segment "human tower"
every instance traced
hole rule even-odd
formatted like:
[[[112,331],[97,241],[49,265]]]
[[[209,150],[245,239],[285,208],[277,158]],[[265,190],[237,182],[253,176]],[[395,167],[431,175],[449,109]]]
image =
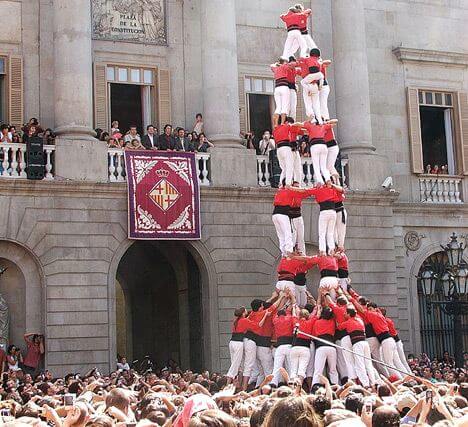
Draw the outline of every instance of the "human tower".
[[[276,106],[273,118],[275,143],[281,169],[280,186],[275,196],[272,219],[278,236],[281,258],[277,270],[278,276],[274,291],[268,300],[253,299],[250,312],[244,307],[236,308],[229,348],[232,362],[226,377],[244,390],[251,384],[258,385],[265,381],[274,386],[291,381],[306,385],[312,391],[314,385],[325,382],[325,371],[331,384],[337,384],[352,380],[366,387],[374,387],[382,382],[381,376],[401,378],[405,372],[410,372],[400,340],[392,320],[386,316],[386,310],[358,293],[351,285],[345,244],[347,213],[343,203],[344,193],[335,165],[339,149],[333,130],[338,120],[330,119],[327,102],[330,89],[326,76],[331,60],[322,60],[320,50],[309,33],[308,21],[313,12],[297,3],[281,16],[287,30],[287,37],[282,55],[276,63],[271,65],[275,80],[274,95]],[[302,200],[313,196],[321,209],[318,220],[319,250],[317,255],[307,256],[304,239],[304,223],[301,213]],[[314,172],[314,188],[301,188],[302,168],[297,145],[298,135],[307,135]],[[317,301],[307,290],[305,274],[317,265],[321,278],[319,283]],[[296,123],[297,88],[296,80],[299,76],[308,120]],[[373,363],[371,357],[386,364]]]

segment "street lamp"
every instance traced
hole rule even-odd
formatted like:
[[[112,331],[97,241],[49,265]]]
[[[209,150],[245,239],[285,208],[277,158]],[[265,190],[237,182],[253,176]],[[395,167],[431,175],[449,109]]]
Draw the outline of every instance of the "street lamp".
[[[454,332],[454,350],[456,362],[458,366],[463,366],[463,343],[462,316],[468,313],[468,301],[467,297],[468,275],[468,265],[463,258],[463,254],[466,247],[462,242],[458,242],[458,237],[454,232],[448,245],[441,246],[447,258],[447,262],[443,265],[442,269],[434,268],[427,266],[419,272],[418,278],[429,310],[433,306],[438,306],[442,311],[448,315],[453,316]]]

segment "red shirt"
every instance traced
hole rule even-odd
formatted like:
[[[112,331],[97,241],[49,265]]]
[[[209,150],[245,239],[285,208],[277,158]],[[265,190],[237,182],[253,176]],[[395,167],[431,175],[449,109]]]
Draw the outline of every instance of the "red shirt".
[[[312,11],[309,9],[307,9],[300,13],[305,16],[306,20],[306,24],[307,24],[307,18],[311,15]],[[307,30],[307,25],[305,25],[305,26],[300,28],[301,32]]]
[[[324,76],[324,79],[326,79],[327,73],[327,69],[329,65],[330,64],[324,65],[325,64],[320,64],[320,70]]]
[[[319,58],[317,57],[311,56],[307,58],[306,59],[306,63],[309,69],[311,67],[316,67],[318,71],[320,71],[321,65],[319,62]]]
[[[282,272],[286,272],[295,275],[298,273],[307,271],[315,265],[314,260],[307,260],[307,261],[283,257],[280,262],[277,269],[278,273]]]
[[[365,332],[365,326],[363,320],[357,316],[356,317],[352,317],[345,321],[338,324],[339,328],[342,329],[346,329],[347,333],[350,334],[356,331]]]
[[[338,265],[338,269],[347,270],[349,269],[349,263],[346,254],[342,253],[340,258],[337,261]]]
[[[332,128],[332,125],[328,124],[318,125],[314,124],[309,121],[304,123],[303,127],[307,130],[309,137],[310,140],[316,139],[320,139],[324,140],[325,136],[327,130]]]
[[[274,206],[290,206],[295,196],[296,191],[285,188],[280,188],[276,193],[274,199]]]
[[[273,321],[273,317],[276,313],[277,311],[277,307],[275,306],[272,306],[266,310],[271,314],[265,319],[263,326],[260,327],[260,331],[259,335],[263,336],[272,337],[274,328]]]
[[[335,202],[340,201],[340,193],[334,187],[320,186],[322,187],[317,187],[306,190],[306,193],[310,196],[315,196],[316,203],[320,203],[328,201],[333,201]]]
[[[265,310],[263,309],[259,309],[261,310],[250,312],[248,319],[252,321],[254,323],[247,330],[252,332],[260,336],[261,328],[259,324],[260,322],[263,318],[265,314]]]
[[[385,318],[389,329],[390,334],[394,337],[397,335],[398,335],[398,333],[395,327],[393,320],[387,317]]]
[[[291,202],[290,206],[296,208],[301,207],[302,203],[303,200],[309,196],[310,195],[305,192],[300,192],[292,190],[296,193]]]
[[[233,333],[243,333],[245,334],[248,330],[252,330],[259,326],[255,323],[255,322],[248,318],[244,317],[243,318],[239,318],[239,320],[238,321],[233,323],[232,330]]]
[[[296,75],[300,75],[303,79],[304,78],[309,74],[309,67],[307,64],[306,58],[299,58],[297,61],[297,65],[299,66],[295,69]]]
[[[298,135],[303,135],[304,133],[300,126],[290,126],[290,134],[289,138],[290,142],[295,142],[297,138]]]
[[[295,327],[296,326],[298,326],[299,331],[301,331],[307,334],[312,335],[313,335],[313,329],[315,322],[316,324],[317,318],[314,316],[310,316],[309,319],[301,318],[294,318]],[[303,339],[311,339],[310,336],[307,336],[300,333],[298,333],[296,338]]]
[[[299,29],[308,27],[307,26],[307,15],[304,13],[295,13],[290,11],[286,14],[284,14],[279,17],[285,22],[285,23],[288,30]]]
[[[41,358],[40,345],[29,341],[27,343],[27,352],[25,357],[24,358],[23,364],[28,367],[36,369],[38,366]]]
[[[285,123],[276,127],[273,131],[273,136],[276,144],[277,144],[284,141],[290,141],[290,127],[291,127],[289,123]]]
[[[330,320],[322,319],[317,319],[313,327],[313,335],[316,336],[320,337],[322,335],[330,335],[334,336],[335,334],[336,328],[335,323],[335,319],[328,319]]]
[[[337,325],[340,330],[345,329],[342,327],[340,327],[340,324],[344,322],[346,320],[345,316],[347,311],[347,306],[345,305],[339,305],[331,301],[329,305],[332,310],[334,314]]]
[[[280,316],[276,315],[273,319],[274,334],[277,338],[282,337],[289,337],[293,335],[294,325],[294,318],[289,314]]]
[[[379,335],[383,333],[389,332],[389,328],[386,320],[384,316],[378,311],[370,311],[368,309],[365,315],[368,321],[372,326],[376,334]]]
[[[287,65],[289,65],[287,78],[289,83],[294,84],[295,84],[296,76],[296,72],[295,68],[296,64],[297,63],[291,62]]]
[[[338,269],[338,264],[336,258],[332,256],[322,256],[317,255],[310,257],[313,265],[318,265],[318,267],[320,271],[325,270],[332,270],[337,271]]]
[[[325,142],[329,142],[333,140],[335,140],[335,136],[334,132],[333,127],[329,127],[326,131],[324,137]]]
[[[287,63],[283,64],[281,64],[277,66],[271,66],[271,69],[273,72],[275,80],[286,79],[288,79],[289,75],[290,75],[292,66],[291,66]]]

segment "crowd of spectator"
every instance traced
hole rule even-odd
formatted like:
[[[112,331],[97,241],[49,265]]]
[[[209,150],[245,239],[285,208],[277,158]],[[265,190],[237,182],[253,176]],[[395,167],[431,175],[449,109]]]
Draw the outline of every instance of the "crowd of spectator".
[[[223,376],[205,371],[199,374],[181,370],[174,361],[169,361],[166,367],[142,370],[128,363],[124,357],[119,358],[116,371],[104,376],[95,368],[85,374],[71,373],[62,378],[57,378],[48,370],[38,373],[36,367],[25,365],[27,357],[23,360],[10,345],[0,388],[0,420],[7,425],[45,425],[74,427],[123,425],[196,427],[203,426],[227,427],[350,426],[380,427],[417,425],[452,426],[465,426],[468,422],[468,385],[463,367],[456,370],[453,358],[446,353],[438,360],[431,361],[424,353],[417,357],[409,354],[408,361],[416,376],[409,376],[397,381],[383,377],[380,385],[375,388],[366,388],[350,381],[339,386],[331,385],[325,376],[321,377],[321,384],[314,385],[312,390],[303,389],[298,383],[290,381],[286,372],[282,370],[283,381],[276,387],[270,384],[271,376],[266,378],[258,387],[252,386],[245,392],[239,391]],[[37,361],[43,351],[43,337],[29,334],[24,337],[28,345],[28,352],[33,354],[32,360]],[[465,353],[465,367],[468,362],[468,353]]]
[[[42,138],[44,144],[50,145],[55,143],[55,135],[52,129],[48,128],[44,129],[39,122],[37,118],[32,118],[18,130],[14,125],[2,124],[0,126],[0,143],[27,143],[28,139],[32,137],[38,137]]]
[[[275,141],[270,131],[266,129],[261,136],[261,138],[256,135],[251,131],[241,134],[242,140],[243,145],[248,149],[255,150],[257,155],[264,155],[268,156],[272,150],[276,149]],[[297,146],[301,157],[310,157],[310,145],[309,138],[305,135],[299,135],[297,142]]]
[[[203,116],[199,113],[197,113],[192,132],[182,127],[174,127],[170,124],[166,124],[159,135],[157,127],[151,124],[146,127],[146,134],[142,136],[138,133],[136,125],[131,125],[126,132],[122,132],[117,121],[113,121],[110,132],[103,131],[102,129],[95,129],[98,140],[107,142],[109,148],[120,148],[133,150],[137,149],[141,150],[145,149],[150,150],[167,150],[193,152],[207,152],[213,145],[208,139],[203,131]]]

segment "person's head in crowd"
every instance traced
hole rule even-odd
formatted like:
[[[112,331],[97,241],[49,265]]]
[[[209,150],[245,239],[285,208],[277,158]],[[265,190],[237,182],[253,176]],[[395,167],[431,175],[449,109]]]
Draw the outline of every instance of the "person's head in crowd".
[[[137,126],[135,125],[131,125],[129,129],[129,132],[128,133],[132,136],[136,136],[137,134]]]
[[[118,132],[119,130],[119,121],[115,120],[113,121],[112,122],[111,127],[113,132]]]
[[[329,320],[333,318],[334,316],[333,312],[331,308],[327,306],[328,307],[323,307],[322,312],[321,310],[320,318],[325,320]]]
[[[177,136],[180,138],[184,138],[185,136],[185,129],[180,127],[179,127],[177,131]]]
[[[263,308],[263,300],[257,299],[255,299],[251,301],[251,308],[254,312],[258,311]]]
[[[357,414],[357,415],[361,415],[362,409],[364,403],[363,396],[359,394],[353,394],[355,393],[348,395],[345,400],[345,409],[353,412]]]
[[[201,143],[205,143],[206,139],[206,137],[204,133],[202,131],[199,135],[199,142]]]
[[[155,134],[155,130],[154,126],[150,124],[150,125],[147,126],[146,131],[147,129],[147,134],[149,135],[153,135]]]
[[[269,130],[265,130],[263,134],[263,139],[268,141],[269,140],[271,139],[271,135]]]
[[[218,409],[211,409],[198,413],[193,417],[190,420],[188,427],[238,427],[237,421],[232,417],[226,413]]]
[[[171,136],[172,132],[172,125],[168,124],[167,123],[164,127],[164,134],[167,136]]]
[[[388,405],[384,405],[377,408],[373,411],[372,418],[372,427],[396,427],[400,426],[400,415],[397,409]]]
[[[102,132],[100,138],[101,141],[106,141],[106,143],[109,138],[109,133],[107,132]]]
[[[8,130],[9,128],[7,124],[2,124],[0,127],[0,131],[4,136],[8,135]]]
[[[315,413],[311,405],[303,397],[288,397],[277,401],[268,414],[263,425],[265,427],[282,427],[286,426],[305,427],[319,427],[321,424],[319,417]]]
[[[201,122],[203,121],[203,117],[201,113],[197,113],[196,116],[196,122]]]
[[[195,131],[193,131],[192,134],[192,140],[198,142],[199,138],[199,136],[197,132]]]

